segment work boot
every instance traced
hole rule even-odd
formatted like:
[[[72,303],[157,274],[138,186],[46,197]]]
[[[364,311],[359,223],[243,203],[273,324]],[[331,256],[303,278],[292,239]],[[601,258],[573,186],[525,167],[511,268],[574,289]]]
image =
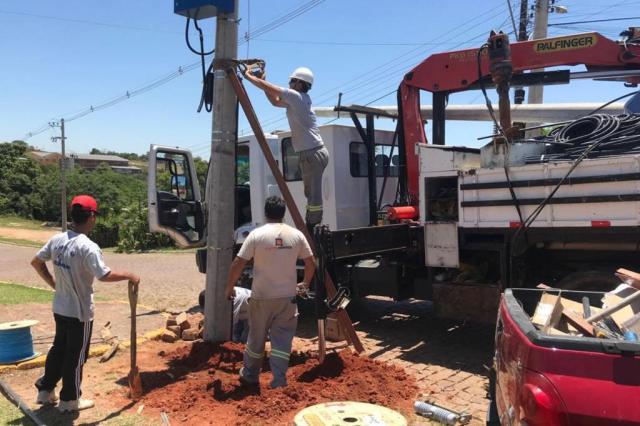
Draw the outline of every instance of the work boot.
[[[246,371],[244,367],[241,367],[239,371],[239,379],[242,384],[249,386],[255,386],[259,384],[260,383],[256,380],[250,379],[246,377]]]
[[[314,231],[316,224],[313,224],[306,222],[306,227],[310,237],[313,241],[314,237]]]
[[[60,401],[57,408],[61,412],[69,412],[78,411],[94,407],[94,401],[80,398],[76,400],[64,401]]]
[[[272,389],[274,389],[282,387],[286,387],[287,385],[286,379],[281,379],[277,380],[274,378],[275,379],[271,382],[269,387]]]
[[[48,391],[44,390],[40,390],[37,395],[36,402],[36,403],[40,405],[44,405],[55,404],[58,400],[58,398],[54,390]]]

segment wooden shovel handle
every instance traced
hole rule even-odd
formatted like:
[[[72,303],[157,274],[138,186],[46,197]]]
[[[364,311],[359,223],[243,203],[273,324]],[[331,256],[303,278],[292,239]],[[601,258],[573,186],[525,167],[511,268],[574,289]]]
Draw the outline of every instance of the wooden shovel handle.
[[[128,290],[129,300],[131,311],[131,325],[130,336],[131,346],[130,350],[131,356],[131,367],[133,370],[136,366],[136,358],[137,352],[136,343],[137,339],[136,320],[136,311],[138,295],[138,284],[130,281],[128,283]]]

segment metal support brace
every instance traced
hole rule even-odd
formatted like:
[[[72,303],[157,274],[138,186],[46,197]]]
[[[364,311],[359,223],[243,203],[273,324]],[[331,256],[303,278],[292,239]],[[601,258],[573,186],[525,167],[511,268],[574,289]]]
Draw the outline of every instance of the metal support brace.
[[[314,253],[317,251],[313,240],[306,227],[305,222],[300,213],[275,159],[274,159],[267,142],[250,100],[242,83],[238,77],[235,68],[227,68],[226,71],[236,95],[268,164],[282,194],[290,214],[296,227],[304,234]],[[340,309],[337,313],[338,320],[346,332],[347,336],[354,348],[358,352],[364,352],[364,348],[357,335],[348,314],[344,309]],[[320,273],[324,275],[324,281],[327,294],[330,298],[335,297],[337,291],[332,279],[328,272],[325,270]]]

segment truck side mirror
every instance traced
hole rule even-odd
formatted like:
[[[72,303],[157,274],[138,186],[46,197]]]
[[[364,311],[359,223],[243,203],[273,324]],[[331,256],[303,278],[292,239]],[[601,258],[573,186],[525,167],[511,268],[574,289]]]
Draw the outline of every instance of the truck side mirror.
[[[190,151],[167,147],[151,145],[149,156],[148,185],[148,219],[150,232],[158,232],[168,235],[181,248],[201,247],[206,243],[205,222],[205,211],[201,198],[194,162]]]

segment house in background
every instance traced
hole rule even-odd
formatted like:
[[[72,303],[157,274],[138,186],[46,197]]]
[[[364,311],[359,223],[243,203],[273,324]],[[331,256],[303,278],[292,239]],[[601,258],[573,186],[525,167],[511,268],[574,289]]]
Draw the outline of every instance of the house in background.
[[[37,162],[42,165],[58,165],[60,161],[61,155],[60,153],[54,152],[34,151],[30,151],[28,154],[30,158],[31,158]]]
[[[101,164],[106,164],[115,172],[127,174],[137,174],[142,172],[141,168],[129,165],[129,160],[115,155],[79,154],[69,154],[66,160],[68,170],[76,166],[89,171],[94,170]],[[43,165],[58,164],[61,157],[61,153],[57,153],[38,151],[32,151],[29,154],[34,160]]]

